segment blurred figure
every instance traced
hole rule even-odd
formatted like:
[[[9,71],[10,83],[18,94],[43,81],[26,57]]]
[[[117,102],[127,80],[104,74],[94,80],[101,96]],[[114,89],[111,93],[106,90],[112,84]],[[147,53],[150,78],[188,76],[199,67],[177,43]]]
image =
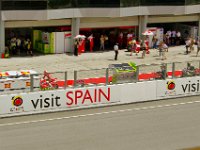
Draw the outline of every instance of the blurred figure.
[[[189,48],[191,43],[191,39],[189,38],[187,38],[185,42],[186,46],[185,44],[186,50],[186,54],[190,53],[189,52]]]
[[[105,50],[105,37],[102,35],[101,34],[100,41],[100,50]]]
[[[137,40],[132,40],[131,45],[131,47],[130,52],[131,50],[130,56],[132,56],[132,53],[136,51],[136,46],[137,48],[136,41]]]
[[[115,55],[114,60],[117,60],[118,59],[118,55],[119,51],[118,53],[119,47],[117,42],[114,46]]]
[[[173,45],[173,47],[176,43],[176,31],[174,29],[171,33],[171,37],[172,41],[171,39],[171,45]]]
[[[121,31],[118,37],[119,49],[122,49],[123,41],[123,33]]]
[[[16,55],[17,54],[16,45],[16,37],[13,37],[10,42],[10,49],[13,55]]]
[[[171,38],[172,33],[171,30],[169,30],[167,31],[168,39],[169,39],[167,43],[167,45],[171,45],[172,37]]]
[[[193,37],[191,38],[190,39],[191,43],[190,44],[190,52],[194,50],[195,39]]]
[[[128,48],[129,44],[133,39],[133,34],[129,33],[127,35],[127,46]]]
[[[78,53],[79,41],[78,39],[75,39],[74,44],[74,55],[77,56],[78,56]]]
[[[162,60],[166,59],[165,51],[167,50],[165,50],[166,44],[164,42],[160,42],[159,47],[159,56],[161,57],[161,61]]]
[[[165,35],[165,40],[167,45],[169,45],[170,41],[170,37],[168,33],[168,31]]]
[[[94,47],[94,38],[92,33],[88,38],[90,46],[90,52],[92,52]]]
[[[142,58],[145,58],[146,50],[147,50],[147,46],[145,42],[143,41],[141,41],[140,48],[141,51],[142,49]]]
[[[187,70],[193,71],[195,68],[192,64],[188,62],[187,65]]]
[[[154,35],[153,36],[152,41],[153,45],[153,49],[157,49],[157,43],[158,39],[156,34]]]
[[[167,76],[167,69],[165,64],[163,64],[160,66],[161,70],[161,79],[164,79],[165,80]]]
[[[16,48],[18,53],[20,54],[21,50],[21,40],[22,39],[18,38],[16,40]]]
[[[177,31],[176,36],[177,41],[176,39],[176,45],[180,45],[181,39],[181,32],[179,31]]]
[[[197,57],[200,50],[200,37],[198,37],[197,44],[197,52],[196,57]]]
[[[30,39],[27,39],[26,44],[27,52],[27,56],[29,53],[32,57],[33,55],[32,48],[31,47],[31,43]]]
[[[168,47],[166,43],[164,41],[163,44],[163,48],[165,52],[168,52]]]

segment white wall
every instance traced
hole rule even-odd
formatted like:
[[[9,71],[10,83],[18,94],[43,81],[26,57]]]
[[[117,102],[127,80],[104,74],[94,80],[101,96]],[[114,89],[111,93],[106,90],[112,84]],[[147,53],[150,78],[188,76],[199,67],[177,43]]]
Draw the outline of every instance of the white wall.
[[[71,25],[71,19],[64,19],[60,20],[50,20],[46,21],[48,20],[38,21],[5,21],[5,28],[13,28],[28,27],[40,27],[55,26],[60,26]]]
[[[135,17],[129,17],[113,18],[107,18],[103,17],[97,18],[81,18],[80,23],[80,28],[90,28],[107,27],[111,27],[128,26],[136,26],[140,25],[138,23],[138,17],[134,16]]]

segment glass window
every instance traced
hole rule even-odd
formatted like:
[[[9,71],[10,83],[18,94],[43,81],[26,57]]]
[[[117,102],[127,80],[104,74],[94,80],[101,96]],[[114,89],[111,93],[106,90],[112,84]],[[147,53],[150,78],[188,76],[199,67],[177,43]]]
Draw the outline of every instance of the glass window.
[[[143,6],[149,6],[162,5],[160,6],[165,5],[185,5],[185,0],[140,0],[140,5]]]
[[[104,8],[105,7],[119,7],[120,5],[120,0],[48,0],[48,5],[49,9],[64,8],[85,8],[100,7]]]
[[[114,8],[123,7],[142,6],[165,6],[170,5],[174,6],[179,5],[195,5],[200,4],[200,0],[0,0],[1,2],[1,9],[4,10],[43,10],[48,8],[49,9],[71,8]]]
[[[1,9],[4,10],[40,10],[47,9],[47,0],[2,0],[1,3]]]
[[[128,7],[135,6],[139,6],[140,0],[121,0],[120,2],[120,6],[123,7]]]
[[[186,0],[186,5],[195,5],[200,4],[200,0]]]
[[[48,8],[51,9],[67,8],[69,8],[73,7],[72,4],[73,1],[77,1],[75,0],[48,0]]]

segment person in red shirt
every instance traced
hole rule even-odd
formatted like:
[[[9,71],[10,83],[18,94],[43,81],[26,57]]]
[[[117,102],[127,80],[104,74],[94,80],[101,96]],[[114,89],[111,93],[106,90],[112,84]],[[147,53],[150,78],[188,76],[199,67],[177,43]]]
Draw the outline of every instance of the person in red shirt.
[[[94,38],[92,33],[88,38],[88,39],[90,43],[90,52],[92,52],[94,47]]]

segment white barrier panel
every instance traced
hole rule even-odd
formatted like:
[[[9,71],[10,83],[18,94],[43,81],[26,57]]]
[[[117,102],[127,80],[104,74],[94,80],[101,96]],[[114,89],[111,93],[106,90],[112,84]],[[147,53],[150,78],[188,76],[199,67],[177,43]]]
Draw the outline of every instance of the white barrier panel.
[[[156,82],[154,81],[148,81],[146,82],[141,82],[125,84],[121,85],[121,95],[120,99],[124,101],[121,102],[126,103],[130,103],[143,101],[154,100],[156,99]]]
[[[189,77],[187,78],[181,78],[173,79],[162,81],[157,81],[157,99],[169,98],[178,97],[188,96],[195,95],[199,95],[200,93],[200,77]]]
[[[26,93],[7,95],[0,95],[0,116],[11,116],[18,115],[31,114],[43,112],[47,112],[64,110],[73,109],[95,107],[108,105],[115,104],[121,104],[152,100],[168,98],[179,97],[194,95],[200,95],[200,77],[192,77],[188,78],[182,78],[166,80],[162,80],[142,82],[123,84],[117,85],[113,85],[98,87],[89,87],[70,89],[62,90],[44,91],[38,92]]]
[[[119,102],[120,98],[120,96],[116,93],[120,93],[118,87],[116,86],[108,86],[110,87],[104,86],[106,87],[95,87],[76,89],[61,90],[49,91],[45,91],[29,93],[16,94],[0,96],[0,114],[3,116],[9,115],[8,116],[24,114],[31,114],[41,112],[49,112],[53,110],[55,111],[59,111],[59,109],[65,110],[73,108],[82,107],[84,107],[89,106],[87,107],[96,106],[102,104],[109,104]]]
[[[16,115],[31,114],[35,113],[55,111],[79,108],[94,107],[105,105],[109,105],[115,103],[121,104],[141,101],[150,100],[156,99],[156,93],[155,82],[151,81],[152,82],[143,82],[126,84],[116,85],[112,85],[100,87],[92,87],[72,89],[63,90],[47,91],[36,92],[30,93],[14,94],[6,96],[0,96],[0,112],[1,116],[9,116]]]
[[[0,89],[1,91],[13,89],[14,88],[16,84],[14,80],[10,79],[9,80],[3,79],[4,80],[0,80]]]
[[[1,79],[0,82],[0,91],[3,91],[15,89],[25,89],[29,88],[30,90],[30,78],[28,77],[19,77],[21,78],[18,78],[14,79],[16,78],[10,79],[12,78],[6,79]],[[40,83],[40,78],[38,77],[34,77],[34,87],[39,87]]]

